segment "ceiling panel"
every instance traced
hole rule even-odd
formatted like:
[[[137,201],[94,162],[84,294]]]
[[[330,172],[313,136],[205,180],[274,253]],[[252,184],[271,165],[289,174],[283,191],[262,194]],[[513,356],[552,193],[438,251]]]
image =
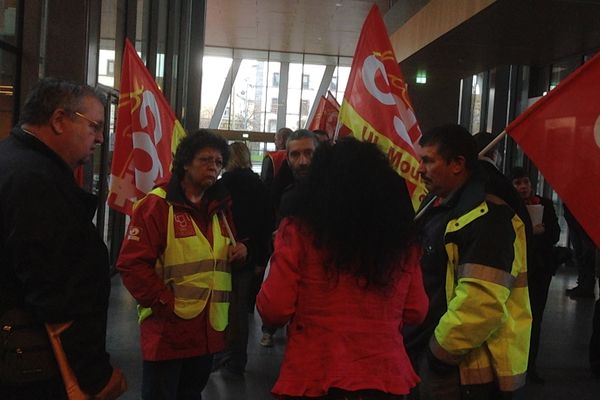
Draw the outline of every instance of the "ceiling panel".
[[[389,0],[251,0],[209,0],[207,4],[206,35],[205,42],[207,46],[212,46],[333,55],[353,56],[362,24],[373,3],[377,3],[383,16],[388,10]]]

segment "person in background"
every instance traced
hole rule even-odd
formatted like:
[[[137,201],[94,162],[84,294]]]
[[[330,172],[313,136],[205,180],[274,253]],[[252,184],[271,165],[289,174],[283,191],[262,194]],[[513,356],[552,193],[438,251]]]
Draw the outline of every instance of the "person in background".
[[[236,142],[229,145],[231,154],[221,181],[231,194],[233,220],[237,230],[238,238],[248,245],[248,255],[245,263],[233,266],[232,271],[232,292],[230,310],[230,318],[228,336],[228,350],[221,361],[225,369],[236,374],[243,374],[247,360],[248,324],[248,313],[254,277],[263,273],[269,257],[271,237],[274,227],[274,214],[268,191],[258,175],[251,170],[250,150],[243,142]]]
[[[298,194],[299,184],[307,178],[309,171],[313,155],[319,143],[313,133],[307,130],[301,129],[290,134],[286,143],[287,153],[287,163],[293,175],[293,181],[282,190],[276,206],[276,226],[278,226],[280,220],[291,213],[294,207],[301,205],[295,200]],[[263,336],[261,337],[260,344],[265,347],[271,347],[274,345],[273,336],[277,330],[276,327],[270,326],[263,324],[262,328]],[[279,185],[284,185],[280,180]]]
[[[31,313],[43,332],[45,323],[68,327],[59,335],[63,348],[81,390],[92,398],[104,400],[116,398],[126,390],[125,378],[119,369],[111,366],[105,347],[110,284],[108,251],[92,222],[99,199],[77,186],[73,174],[74,168],[89,161],[97,146],[104,141],[104,106],[106,99],[100,92],[86,85],[53,78],[45,78],[36,85],[25,101],[19,122],[7,139],[0,142],[0,304],[0,317],[12,309],[18,308]],[[0,383],[0,399],[67,399],[64,386],[58,374],[56,378],[20,386]],[[4,343],[0,343],[0,354],[4,355]]]
[[[552,200],[536,195],[533,191],[531,182],[525,169],[521,167],[516,167],[511,170],[510,177],[513,185],[527,206],[543,206],[542,222],[532,223],[533,237],[532,255],[535,260],[533,265],[528,271],[528,278],[530,302],[533,319],[527,377],[529,382],[543,384],[544,380],[539,374],[536,367],[536,361],[539,348],[542,320],[551,280],[556,268],[553,257],[553,246],[558,241],[560,234],[560,229]]]
[[[522,222],[511,208],[498,197],[485,192],[486,177],[478,166],[476,144],[470,133],[460,125],[450,124],[435,128],[423,135],[419,141],[418,153],[421,159],[418,171],[429,191],[421,206],[423,212],[418,222],[421,229],[424,252],[421,262],[425,287],[430,301],[429,312],[422,326],[404,330],[407,349],[422,381],[412,398],[429,399],[473,399],[518,398],[522,395],[525,382],[531,325],[531,314],[528,296],[526,272],[525,230]]]
[[[257,298],[257,308],[265,323],[275,326],[288,325],[288,343],[278,379],[272,392],[281,398],[304,399],[400,399],[419,381],[405,352],[400,330],[404,324],[419,324],[425,316],[428,302],[423,287],[419,265],[420,248],[417,244],[412,220],[414,213],[404,181],[394,172],[385,156],[375,145],[350,138],[341,140],[334,146],[323,146],[316,151],[306,184],[297,198],[303,206],[282,221],[276,235],[274,252],[271,259],[271,270]]]
[[[272,196],[275,200],[281,195],[281,191],[292,182],[292,175],[286,160],[286,146],[287,140],[292,130],[284,127],[278,130],[274,135],[275,151],[267,152],[263,160],[261,171],[261,178],[269,190]]]
[[[229,151],[226,140],[202,129],[184,136],[177,149],[173,160],[172,175],[169,182],[155,188],[135,205],[133,215],[117,263],[124,285],[139,303],[138,309],[143,363],[142,378],[142,398],[146,400],[181,399],[201,399],[212,368],[213,354],[224,350],[231,289],[231,267],[245,262],[247,249],[241,241],[234,242],[235,229],[230,213],[230,197],[225,187],[217,179],[229,157]]]
[[[566,294],[573,298],[595,298],[596,274],[596,258],[597,248],[593,241],[564,203],[563,205],[564,211],[564,216],[569,228],[569,238],[572,245],[578,271],[577,286],[566,289]]]

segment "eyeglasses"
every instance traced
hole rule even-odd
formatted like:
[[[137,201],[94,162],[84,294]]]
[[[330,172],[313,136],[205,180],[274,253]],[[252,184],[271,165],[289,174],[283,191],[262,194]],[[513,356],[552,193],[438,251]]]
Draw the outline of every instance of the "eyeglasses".
[[[73,114],[82,118],[88,121],[90,125],[90,126],[94,131],[96,134],[104,132],[103,131],[103,123],[98,122],[91,119],[83,114],[79,112],[75,111]]]
[[[219,158],[215,158],[207,156],[203,156],[205,157],[195,157],[195,159],[199,161],[202,165],[210,165],[214,163],[216,167],[220,169],[223,168],[223,160]]]

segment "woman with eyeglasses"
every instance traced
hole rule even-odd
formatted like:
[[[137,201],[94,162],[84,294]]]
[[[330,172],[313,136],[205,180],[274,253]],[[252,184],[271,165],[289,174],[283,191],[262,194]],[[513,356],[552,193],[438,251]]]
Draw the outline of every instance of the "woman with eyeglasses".
[[[213,355],[225,348],[225,330],[228,324],[228,311],[231,292],[231,266],[245,261],[247,250],[244,244],[233,237],[234,228],[230,213],[230,198],[226,189],[217,179],[229,156],[229,151],[225,140],[203,129],[186,136],[178,146],[173,162],[172,175],[169,181],[153,190],[136,204],[117,264],[124,284],[137,301],[140,326],[143,363],[142,396],[144,400],[181,398],[200,399],[212,368]]]
[[[283,399],[402,399],[419,380],[412,367],[404,347],[401,331],[403,324],[419,324],[425,317],[429,303],[423,287],[419,263],[420,250],[417,244],[412,220],[414,213],[405,183],[390,166],[386,157],[375,145],[345,138],[332,146],[321,146],[314,154],[308,179],[299,196],[293,214],[281,222],[276,237],[270,272],[257,298],[258,310],[265,324],[280,326],[287,324],[288,343],[278,379],[271,393]]]

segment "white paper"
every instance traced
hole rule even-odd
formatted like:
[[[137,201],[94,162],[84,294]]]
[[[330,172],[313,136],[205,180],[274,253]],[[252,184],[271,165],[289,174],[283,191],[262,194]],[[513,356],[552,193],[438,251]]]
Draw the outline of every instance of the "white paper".
[[[532,224],[533,227],[542,223],[543,212],[544,210],[544,206],[540,204],[535,204],[537,205],[528,205],[526,206],[530,216]]]

